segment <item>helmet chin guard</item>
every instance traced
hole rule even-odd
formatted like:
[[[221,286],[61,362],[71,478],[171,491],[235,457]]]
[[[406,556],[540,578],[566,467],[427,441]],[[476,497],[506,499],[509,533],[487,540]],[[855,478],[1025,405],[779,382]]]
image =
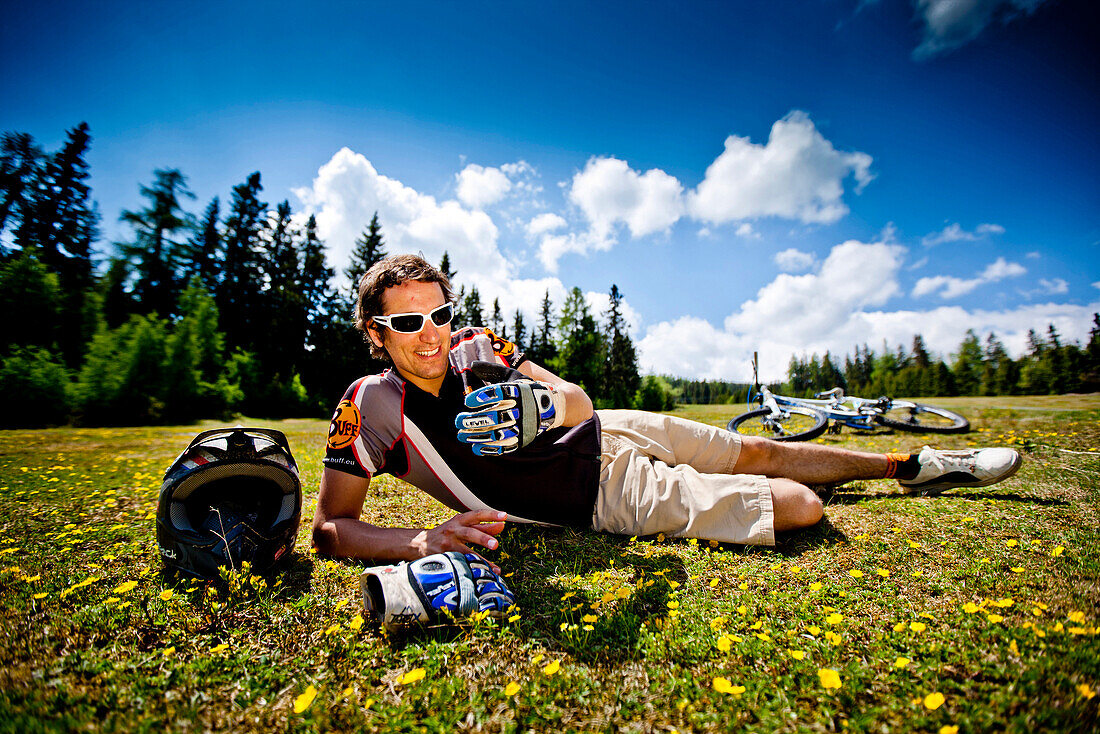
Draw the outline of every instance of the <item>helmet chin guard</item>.
[[[293,549],[301,517],[301,492],[297,466],[284,433],[273,429],[237,427],[205,431],[196,436],[166,471],[160,492],[156,522],[159,551],[167,567],[205,579],[217,578],[220,567],[240,568],[243,562],[249,562],[254,572],[261,573],[289,555]]]

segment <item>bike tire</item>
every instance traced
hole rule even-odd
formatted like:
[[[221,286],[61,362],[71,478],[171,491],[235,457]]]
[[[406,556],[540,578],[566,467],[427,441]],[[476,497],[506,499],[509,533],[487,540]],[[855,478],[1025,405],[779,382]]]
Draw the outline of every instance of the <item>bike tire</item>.
[[[935,406],[905,401],[901,401],[889,411],[875,416],[875,420],[883,426],[915,433],[932,433],[945,434],[964,433],[970,431],[970,424],[967,418],[955,412]]]
[[[785,406],[784,410],[794,416],[799,416],[789,430],[783,426],[774,426],[769,432],[764,425],[763,419],[772,413],[768,408],[760,408],[749,411],[730,420],[727,426],[728,430],[744,435],[760,436],[777,441],[803,441],[815,438],[825,431],[828,421],[827,415],[820,410],[799,406]],[[759,432],[747,430],[749,423],[758,419],[763,430]]]

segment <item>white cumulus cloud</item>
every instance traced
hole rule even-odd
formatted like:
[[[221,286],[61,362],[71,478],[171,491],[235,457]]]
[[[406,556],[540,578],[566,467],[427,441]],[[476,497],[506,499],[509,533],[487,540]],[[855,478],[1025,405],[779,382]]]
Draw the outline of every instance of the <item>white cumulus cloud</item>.
[[[942,275],[920,278],[915,285],[911,295],[916,297],[939,293],[940,297],[946,299],[955,298],[971,292],[980,286],[1007,278],[1024,275],[1027,271],[1021,264],[1006,261],[1003,257],[988,265],[980,274],[973,278],[962,278]]]
[[[485,167],[475,164],[469,164],[460,172],[456,176],[456,193],[461,202],[471,208],[482,209],[498,202],[507,194],[512,187],[512,183],[507,174],[499,168],[491,167]]]
[[[536,216],[529,221],[526,226],[526,230],[529,236],[536,237],[565,228],[568,224],[564,218],[557,214],[548,212]]]
[[[775,254],[773,259],[781,270],[792,273],[802,272],[807,270],[814,264],[815,259],[813,254],[799,250],[795,248],[788,248]]]
[[[615,225],[621,223],[628,227],[633,237],[639,237],[656,232],[666,230],[680,218],[682,211],[682,186],[676,178],[656,168],[642,173],[635,171],[624,161],[614,158],[591,158],[581,172],[575,174],[568,195],[569,201],[580,208],[598,237],[603,238],[610,236]]]
[[[1048,303],[998,311],[964,309],[954,305],[925,310],[888,310],[889,301],[899,293],[898,277],[906,250],[889,242],[865,243],[851,241],[835,246],[815,272],[802,275],[780,274],[727,317],[720,327],[692,315],[650,325],[638,342],[640,367],[647,372],[703,379],[750,380],[752,352],[759,352],[763,379],[784,379],[791,356],[829,353],[840,362],[859,344],[880,352],[884,343],[909,348],[914,334],[921,334],[929,351],[948,359],[971,328],[982,337],[994,331],[1015,356],[1024,353],[1028,328],[1042,329],[1051,322],[1068,340],[1087,340],[1093,312],[1100,310],[1100,302],[1084,306]],[[999,265],[995,270],[1012,270]]]
[[[850,211],[843,201],[844,181],[850,176],[855,177],[857,193],[873,178],[870,169],[872,158],[867,153],[838,151],[817,129],[806,113],[796,110],[774,123],[766,145],[755,144],[747,137],[731,136],[726,139],[724,152],[708,167],[704,180],[686,198],[692,217],[714,224],[747,219],[774,216],[797,220],[807,223],[832,223]]]

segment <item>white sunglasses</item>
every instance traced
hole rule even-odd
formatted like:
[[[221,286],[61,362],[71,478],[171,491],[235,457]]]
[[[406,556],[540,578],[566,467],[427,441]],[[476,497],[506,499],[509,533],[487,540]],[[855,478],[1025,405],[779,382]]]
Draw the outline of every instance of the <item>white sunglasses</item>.
[[[412,312],[408,313],[391,314],[383,316],[373,316],[372,320],[376,323],[389,328],[398,333],[407,334],[415,334],[420,332],[424,327],[428,318],[438,327],[442,327],[451,322],[454,315],[454,303],[446,303],[425,314]]]

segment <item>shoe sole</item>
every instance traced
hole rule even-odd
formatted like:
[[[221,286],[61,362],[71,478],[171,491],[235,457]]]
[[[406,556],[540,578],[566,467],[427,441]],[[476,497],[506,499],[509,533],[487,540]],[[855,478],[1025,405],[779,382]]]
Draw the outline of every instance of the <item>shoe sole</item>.
[[[959,481],[943,481],[952,475],[946,475],[930,482],[919,485],[902,485],[905,494],[921,496],[935,496],[951,489],[963,487],[970,488],[980,488],[1001,482],[1013,476],[1019,469],[1022,464],[1022,456],[1017,453],[1014,463],[1006,472],[1001,475],[971,482]]]

